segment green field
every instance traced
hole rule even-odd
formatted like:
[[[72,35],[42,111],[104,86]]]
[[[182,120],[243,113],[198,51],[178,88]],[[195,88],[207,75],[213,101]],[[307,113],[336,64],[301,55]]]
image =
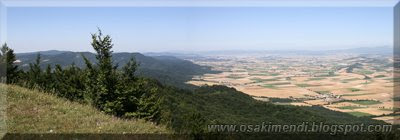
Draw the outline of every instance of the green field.
[[[301,84],[296,84],[296,86],[301,87],[311,87],[316,85],[305,84],[307,83],[303,83]]]
[[[267,79],[255,78],[250,79],[258,83],[262,82],[275,81],[279,81],[280,78],[273,78]]]
[[[265,88],[275,89],[277,88],[277,87],[273,85],[266,84],[264,85],[261,86]]]
[[[351,106],[343,106],[341,107],[336,107],[339,109],[343,109],[350,110],[363,108],[365,107]]]
[[[380,101],[368,100],[360,100],[358,101],[347,101],[349,102],[362,105],[371,105],[380,104],[381,102]]]
[[[357,117],[370,116],[372,116],[372,114],[370,114],[362,112],[347,112],[350,114]]]
[[[361,91],[361,89],[355,88],[348,88],[349,91],[354,92]]]
[[[364,75],[369,75],[375,73],[373,71],[365,70],[358,70],[353,73],[356,73]]]
[[[274,89],[278,87],[275,86],[284,85],[288,85],[292,83],[289,82],[281,82],[277,83],[273,83],[267,84],[262,85],[262,87]]]
[[[358,94],[344,94],[340,96],[359,96],[366,95],[375,94],[373,93],[362,93]]]
[[[288,85],[292,83],[289,82],[280,82],[276,83],[270,83],[267,85]]]
[[[277,76],[281,74],[278,73],[269,73],[269,76]]]

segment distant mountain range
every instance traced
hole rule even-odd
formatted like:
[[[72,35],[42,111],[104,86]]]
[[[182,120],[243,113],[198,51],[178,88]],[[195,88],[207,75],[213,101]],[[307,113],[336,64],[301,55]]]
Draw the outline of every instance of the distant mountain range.
[[[151,53],[144,53],[147,55],[152,56],[165,55],[174,56],[180,58],[194,58],[203,56],[216,55],[230,55],[234,56],[253,55],[325,55],[342,53],[361,54],[359,55],[369,54],[388,55],[392,55],[393,53],[393,48],[391,47],[359,47],[361,48],[343,49],[321,50],[266,50],[231,50],[209,51],[188,52],[174,53],[169,52]]]
[[[138,53],[113,53],[113,62],[121,67],[128,62],[131,57],[135,57],[136,61],[140,64],[137,73],[142,76],[154,78],[165,84],[184,88],[189,86],[184,83],[192,78],[193,75],[200,75],[206,73],[214,73],[217,71],[212,71],[210,67],[202,66],[195,64],[190,61],[185,60],[172,56],[146,56],[142,54]],[[59,64],[63,67],[69,66],[73,63],[77,66],[82,68],[86,66],[85,65],[82,55],[88,58],[91,62],[95,63],[96,61],[94,53],[88,52],[77,52],[65,51],[49,50],[51,51],[46,51],[26,53],[18,53],[16,54],[19,66],[25,70],[29,69],[29,63],[34,63],[38,54],[41,53],[41,67],[44,68],[48,65],[54,66],[55,64]]]

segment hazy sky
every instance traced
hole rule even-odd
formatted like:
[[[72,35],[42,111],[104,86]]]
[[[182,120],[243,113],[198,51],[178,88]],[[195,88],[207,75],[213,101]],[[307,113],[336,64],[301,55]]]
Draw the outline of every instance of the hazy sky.
[[[187,51],[222,50],[274,50],[293,49],[316,50],[339,49],[362,47],[392,46],[393,38],[393,8],[388,7],[372,8],[350,8],[311,8],[289,7],[285,8],[273,7],[258,8],[252,7],[245,8],[235,7],[194,8],[186,7],[177,7],[151,8],[147,7],[89,8],[43,8],[39,7],[31,8],[21,7],[17,8],[8,8],[8,43],[17,53],[48,50],[92,51],[90,44],[90,33],[95,33],[98,26],[102,29],[104,34],[110,34],[115,44],[114,51],[137,52],[156,52],[182,50]]]

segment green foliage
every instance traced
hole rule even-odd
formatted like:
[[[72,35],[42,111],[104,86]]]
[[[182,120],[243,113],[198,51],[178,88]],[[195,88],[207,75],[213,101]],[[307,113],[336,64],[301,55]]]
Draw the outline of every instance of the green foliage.
[[[83,79],[85,78],[84,76],[84,72],[73,64],[69,67],[62,69],[60,65],[56,65],[56,67],[53,73],[54,81],[54,89],[55,93],[59,93],[56,95],[75,101],[83,101],[84,97],[84,91],[85,87]]]
[[[111,49],[113,45],[110,36],[103,37],[100,29],[98,34],[92,34],[92,45],[96,52],[97,65],[93,65],[84,57],[88,71],[85,79],[88,79],[85,85],[92,104],[107,113],[128,118],[132,117],[143,118],[150,120],[158,120],[158,101],[154,94],[159,90],[158,85],[152,84],[149,80],[135,77],[135,72],[137,68],[137,62],[132,58],[122,69],[122,71],[117,70],[118,66],[112,64],[112,53]]]
[[[353,71],[353,69],[358,68],[362,68],[363,65],[359,63],[354,63],[356,64],[353,64],[347,67],[349,68],[346,68],[346,72],[348,73],[352,73]]]
[[[294,100],[287,98],[268,98],[270,102],[277,103],[277,102],[280,103],[287,103],[296,102]]]
[[[93,104],[101,110],[103,110],[107,113],[114,114],[114,108],[120,107],[120,104],[113,101],[117,98],[116,86],[118,81],[117,77],[116,66],[113,66],[112,61],[112,53],[111,49],[113,45],[111,42],[111,38],[107,34],[104,38],[100,30],[98,34],[92,34],[92,46],[97,53],[96,55],[97,63],[94,68],[89,69],[90,73],[87,78],[95,78],[89,83],[88,87],[91,88],[91,93],[89,93],[91,96],[91,100]],[[86,66],[91,68],[91,64]]]
[[[183,133],[187,133],[196,135],[197,134],[202,134],[206,132],[206,119],[198,112],[189,112],[183,116],[183,118],[185,121],[183,124],[183,128],[186,128],[181,132]]]
[[[162,102],[161,109],[162,122],[173,128],[176,132],[185,133],[189,131],[198,132],[197,130],[201,130],[200,124],[204,124],[203,127],[208,124],[256,124],[267,121],[284,124],[316,121],[314,122],[339,123],[383,123],[379,121],[373,121],[369,119],[363,119],[357,118],[349,114],[340,112],[332,111],[319,106],[305,107],[275,105],[271,103],[255,100],[246,94],[225,86],[203,86],[192,92],[176,89],[170,87],[165,89],[163,93],[159,93],[165,98]],[[194,121],[196,117],[189,117],[192,116],[202,116],[198,119],[204,118],[205,122],[198,121]]]
[[[29,88],[38,88],[43,87],[44,83],[45,80],[43,76],[43,72],[41,71],[40,62],[41,59],[40,54],[38,54],[34,64],[29,64],[29,70],[26,74],[26,83]]]
[[[362,112],[356,112],[358,111],[354,112],[347,112],[350,114],[357,117],[369,116],[373,116],[370,114]]]
[[[82,69],[73,64],[64,68],[60,65],[56,64],[54,68],[49,64],[45,69],[41,69],[41,55],[38,53],[35,63],[29,63],[29,69],[25,72],[21,72],[21,77],[19,80],[19,84],[26,87],[52,93],[58,96],[74,101],[91,104],[100,110],[113,115],[128,118],[143,118],[149,120],[158,121],[160,116],[159,106],[160,99],[156,93],[160,92],[162,88],[161,84],[156,81],[149,79],[136,77],[135,73],[138,65],[133,57],[122,69],[117,69],[119,65],[114,65],[112,61],[112,40],[110,36],[103,36],[100,30],[97,34],[92,34],[92,46],[96,53],[96,63],[94,64],[86,57],[82,54],[83,60],[86,64],[86,68]]]
[[[18,66],[13,63],[16,61],[16,57],[14,53],[13,49],[9,48],[7,44],[6,43],[2,45],[0,56],[0,74],[2,78],[6,77],[6,83],[8,83],[8,84],[16,82],[17,79],[19,74],[18,67]]]

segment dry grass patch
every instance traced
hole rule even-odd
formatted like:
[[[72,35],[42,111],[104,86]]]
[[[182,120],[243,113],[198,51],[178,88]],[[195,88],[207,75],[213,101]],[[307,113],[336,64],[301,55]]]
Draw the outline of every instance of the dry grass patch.
[[[49,94],[30,90],[16,86],[10,86],[2,85],[1,88],[2,93],[7,93],[7,121],[8,132],[15,133],[134,133],[138,134],[145,133],[170,133],[164,126],[159,126],[143,120],[125,120],[110,116],[105,114],[90,106],[68,101]]]

